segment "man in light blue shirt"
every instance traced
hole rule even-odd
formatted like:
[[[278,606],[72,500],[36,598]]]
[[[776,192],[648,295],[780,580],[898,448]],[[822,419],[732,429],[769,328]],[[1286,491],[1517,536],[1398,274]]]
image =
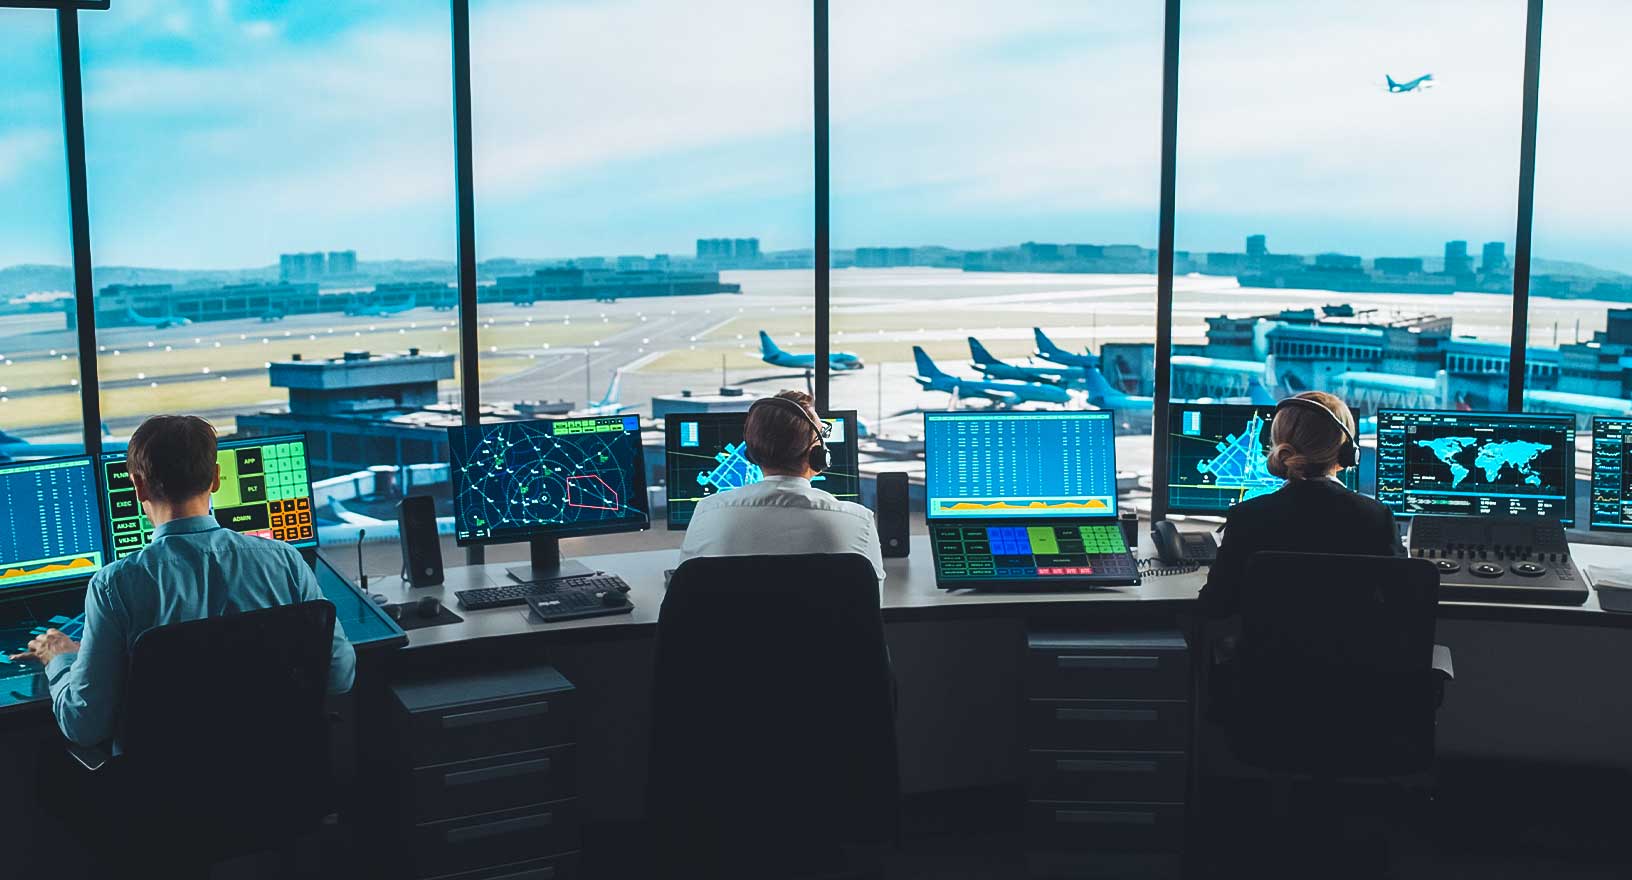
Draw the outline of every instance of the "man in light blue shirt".
[[[242,535],[220,526],[210,511],[210,497],[220,486],[215,430],[205,421],[193,416],[155,416],[145,421],[131,437],[126,461],[139,503],[156,530],[149,546],[100,570],[91,580],[86,598],[83,634],[78,644],[53,628],[29,643],[29,652],[12,659],[32,658],[44,663],[55,716],[66,739],[88,747],[117,738],[129,655],[138,637],[149,629],[173,623],[324,598],[313,573],[296,549],[280,541]],[[355,675],[355,655],[340,626],[334,628],[329,688],[334,693],[349,691]]]

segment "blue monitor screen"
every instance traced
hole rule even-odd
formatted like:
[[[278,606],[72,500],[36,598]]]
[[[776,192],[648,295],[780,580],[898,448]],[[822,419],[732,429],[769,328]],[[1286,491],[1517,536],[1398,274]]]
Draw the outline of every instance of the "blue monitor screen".
[[[666,416],[665,455],[667,523],[670,529],[686,528],[699,502],[711,495],[759,482],[764,476],[758,467],[747,460],[743,432],[747,412],[670,414]],[[831,412],[822,417],[831,430],[824,442],[832,455],[832,467],[812,479],[812,485],[843,500],[860,501],[856,415],[854,411]]]
[[[1040,411],[1036,412],[938,412],[925,414],[925,440],[927,516],[934,519],[966,518],[1116,517],[1117,507],[1112,413],[1104,411]]]
[[[1378,413],[1376,498],[1400,516],[1421,514],[1547,518],[1568,526],[1573,523],[1575,421],[1571,415],[1383,410]]]
[[[525,541],[535,537],[564,536],[641,530],[648,524],[644,461],[639,418],[633,415],[557,420],[526,420],[449,428],[456,540],[461,544]]]
[[[1171,404],[1168,446],[1168,510],[1173,513],[1195,515],[1223,513],[1240,502],[1277,491],[1286,481],[1269,473],[1270,430],[1276,409],[1273,405],[1237,404],[1185,404]],[[1358,469],[1350,466],[1339,473],[1347,488],[1358,491]]]
[[[1632,419],[1622,418],[1597,417],[1593,420],[1590,519],[1591,530],[1632,530]]]
[[[0,590],[89,578],[106,563],[105,550],[98,512],[94,461],[88,456],[0,465]]]

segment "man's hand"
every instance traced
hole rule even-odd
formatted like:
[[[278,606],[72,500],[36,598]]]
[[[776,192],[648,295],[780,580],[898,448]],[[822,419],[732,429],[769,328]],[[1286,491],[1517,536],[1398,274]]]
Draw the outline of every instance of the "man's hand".
[[[61,655],[77,653],[80,645],[53,627],[29,642],[27,651],[10,657],[13,662],[32,658],[46,665],[54,658]]]

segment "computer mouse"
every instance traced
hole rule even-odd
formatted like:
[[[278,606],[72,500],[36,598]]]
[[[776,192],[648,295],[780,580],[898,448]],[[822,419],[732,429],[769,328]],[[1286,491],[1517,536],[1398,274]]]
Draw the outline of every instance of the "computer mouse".
[[[419,599],[416,605],[416,611],[419,617],[423,619],[429,619],[437,617],[441,613],[442,604],[440,599],[434,596],[426,596]]]
[[[625,600],[623,592],[615,590],[608,590],[601,595],[602,604],[609,607],[620,607],[625,604]]]

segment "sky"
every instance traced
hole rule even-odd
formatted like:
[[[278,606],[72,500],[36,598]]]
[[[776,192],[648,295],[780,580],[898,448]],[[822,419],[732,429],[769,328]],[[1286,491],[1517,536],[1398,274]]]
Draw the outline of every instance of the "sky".
[[[270,265],[281,251],[356,249],[362,259],[454,259],[455,242],[447,1],[118,0],[110,11],[81,13],[93,254],[98,264],[210,269]],[[809,247],[813,236],[811,27],[808,0],[471,0],[478,257],[690,252],[695,237],[758,236],[766,249]],[[1245,234],[1264,232],[1274,251],[1412,255],[1438,253],[1445,239],[1512,241],[1515,222],[1524,0],[1185,0],[1181,47],[1177,243],[1182,250],[1240,250]],[[935,244],[976,249],[1028,240],[1155,244],[1163,4],[1155,0],[831,0],[832,210],[834,246]],[[1623,158],[1632,118],[1617,111],[1632,85],[1632,60],[1615,39],[1632,27],[1632,9],[1617,0],[1559,0],[1546,7],[1535,253],[1632,272],[1632,172]],[[49,12],[0,9],[0,265],[68,262],[61,114],[54,30]],[[1434,73],[1434,89],[1391,96],[1382,81]]]

